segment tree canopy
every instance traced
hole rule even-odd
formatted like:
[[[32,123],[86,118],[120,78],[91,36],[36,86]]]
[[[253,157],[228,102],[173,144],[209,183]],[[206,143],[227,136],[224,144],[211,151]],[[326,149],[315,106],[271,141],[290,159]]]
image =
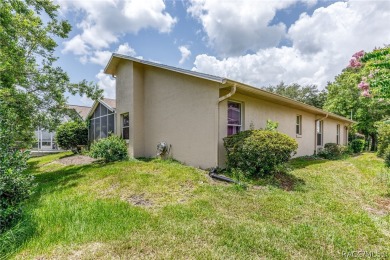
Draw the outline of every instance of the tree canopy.
[[[361,80],[364,70],[346,69],[341,74],[336,77],[334,82],[328,84],[327,88],[328,94],[327,99],[324,105],[324,109],[331,112],[350,118],[358,122],[353,126],[357,131],[363,134],[367,137],[370,136],[373,141],[372,149],[375,149],[375,144],[377,133],[377,128],[375,123],[384,119],[390,115],[390,100],[382,98],[375,99],[367,97],[361,94],[361,90],[357,86]]]
[[[66,111],[66,104],[65,91],[74,94],[84,94],[93,99],[99,98],[103,92],[94,84],[84,81],[77,83],[71,83],[67,73],[55,64],[58,59],[54,54],[57,44],[55,39],[67,37],[71,27],[69,23],[58,19],[58,6],[49,0],[0,0],[0,114],[2,127],[11,127],[15,133],[20,135],[14,140],[27,139],[29,135],[28,130],[32,131],[38,124],[50,129],[59,122],[60,118]]]
[[[375,48],[372,52],[366,53],[363,50],[356,53],[352,56],[348,69],[357,72],[361,74],[361,79],[357,86],[362,92],[362,95],[366,97],[383,98],[390,99],[390,46],[388,45],[382,48]]]
[[[263,89],[283,96],[288,97],[297,101],[320,108],[322,108],[325,101],[327,95],[326,91],[321,91],[314,85],[301,86],[301,85],[295,83],[287,86],[284,82],[282,82],[275,86],[270,86]]]

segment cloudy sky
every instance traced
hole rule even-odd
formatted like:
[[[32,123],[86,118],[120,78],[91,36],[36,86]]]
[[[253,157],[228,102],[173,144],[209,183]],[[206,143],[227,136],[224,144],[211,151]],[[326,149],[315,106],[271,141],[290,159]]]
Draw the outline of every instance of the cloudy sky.
[[[352,54],[360,50],[370,51],[375,47],[381,47],[386,44],[390,44],[390,0],[352,0],[348,1],[288,0],[168,0],[55,0],[61,7],[61,15],[71,23],[74,28],[67,39],[60,42],[56,53],[60,58],[59,63],[69,74],[73,82],[85,79],[96,82],[104,91],[105,97],[115,98],[115,80],[102,72],[112,52],[124,54],[169,65],[225,77],[259,87],[277,84],[282,81],[286,83],[315,84],[321,89],[346,67]],[[83,97],[69,96],[69,103],[90,105],[91,101]]]

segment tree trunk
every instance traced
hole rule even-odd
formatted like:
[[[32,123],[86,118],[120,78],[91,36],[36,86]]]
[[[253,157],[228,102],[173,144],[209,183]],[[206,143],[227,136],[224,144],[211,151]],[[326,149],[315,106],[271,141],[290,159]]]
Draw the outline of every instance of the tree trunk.
[[[370,152],[371,151],[376,151],[377,149],[376,135],[375,134],[371,134],[370,136],[371,138],[371,143],[372,141],[371,146]]]

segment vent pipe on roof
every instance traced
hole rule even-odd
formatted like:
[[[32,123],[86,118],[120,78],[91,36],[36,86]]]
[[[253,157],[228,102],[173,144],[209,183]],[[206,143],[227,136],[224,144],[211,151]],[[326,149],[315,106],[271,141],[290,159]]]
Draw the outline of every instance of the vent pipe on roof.
[[[232,87],[230,92],[226,95],[219,98],[219,102],[221,102],[226,99],[232,96],[236,93],[236,84],[234,84],[233,87]]]

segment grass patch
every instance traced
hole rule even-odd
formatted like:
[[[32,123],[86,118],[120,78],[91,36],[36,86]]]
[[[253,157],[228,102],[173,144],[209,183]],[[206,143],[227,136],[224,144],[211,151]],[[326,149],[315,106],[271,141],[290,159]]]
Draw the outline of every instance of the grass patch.
[[[234,185],[217,182],[209,178],[206,172],[171,161],[151,160],[135,160],[105,164],[94,163],[87,165],[69,166],[53,163],[56,159],[69,154],[52,155],[30,160],[31,170],[35,176],[38,186],[35,195],[25,204],[25,216],[21,223],[0,237],[0,255],[17,259],[26,258],[94,259],[99,258],[181,258],[197,259],[212,258],[220,259],[231,258],[243,259],[264,258],[327,259],[342,258],[343,252],[360,251],[379,252],[389,257],[390,239],[390,197],[388,193],[388,170],[383,167],[383,161],[370,153],[337,161],[294,159],[289,165],[293,169],[288,175],[278,176],[254,185],[249,185],[248,189],[239,189]]]

